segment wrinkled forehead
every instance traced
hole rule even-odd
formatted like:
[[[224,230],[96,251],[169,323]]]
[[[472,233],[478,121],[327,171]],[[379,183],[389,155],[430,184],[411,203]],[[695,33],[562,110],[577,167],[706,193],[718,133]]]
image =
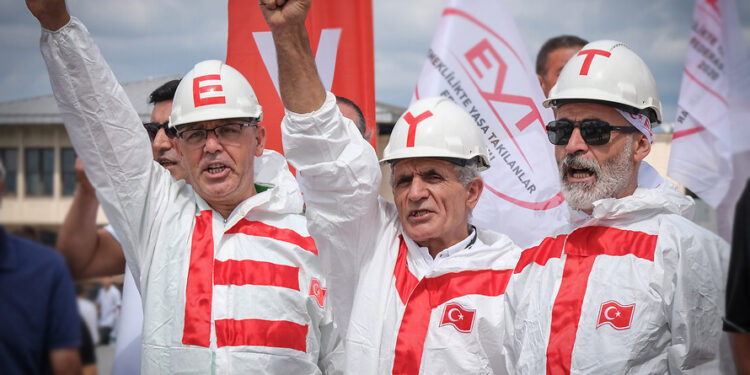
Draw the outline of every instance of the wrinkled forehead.
[[[568,103],[558,107],[554,108],[555,120],[566,119],[575,122],[587,119],[597,119],[605,121],[613,125],[630,125],[621,114],[613,107],[597,103],[584,103]]]
[[[445,173],[454,173],[456,164],[446,160],[435,158],[422,157],[418,158],[409,158],[397,160],[390,164],[394,175],[405,175],[422,174],[430,171],[434,171],[442,174]]]

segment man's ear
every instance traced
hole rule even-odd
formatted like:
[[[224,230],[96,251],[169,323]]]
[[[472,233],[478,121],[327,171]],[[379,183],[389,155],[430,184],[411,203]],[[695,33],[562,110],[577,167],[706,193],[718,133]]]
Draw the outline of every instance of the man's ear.
[[[633,158],[635,162],[640,162],[645,159],[646,156],[650,153],[651,147],[651,143],[643,133],[637,132],[634,140],[633,149]]]
[[[262,156],[263,152],[265,148],[266,137],[266,133],[265,128],[261,126],[257,126],[255,130],[254,136],[257,143],[255,152],[255,156],[258,157]]]
[[[484,184],[482,179],[476,176],[466,187],[467,193],[467,197],[466,204],[469,209],[474,209],[482,193]]]

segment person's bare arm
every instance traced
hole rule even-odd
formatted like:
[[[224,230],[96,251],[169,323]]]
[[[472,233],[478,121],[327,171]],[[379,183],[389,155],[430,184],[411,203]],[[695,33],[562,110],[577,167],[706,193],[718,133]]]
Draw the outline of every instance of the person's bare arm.
[[[750,375],[750,334],[732,333],[730,331],[729,335],[735,364],[738,375]]]
[[[310,113],[320,108],[326,99],[326,91],[318,75],[304,22],[310,5],[310,0],[260,0],[261,10],[271,30],[276,48],[277,54],[280,95],[285,108],[290,111],[297,113]]]
[[[125,265],[125,259],[122,248],[117,240],[107,231],[96,227],[96,217],[99,205],[93,187],[88,180],[80,160],[77,159],[75,167],[78,183],[72,204],[60,229],[56,245],[57,250],[63,255],[74,279],[81,279],[119,274],[123,273]]]
[[[79,353],[77,348],[61,348],[51,350],[49,355],[52,372],[56,375],[76,375],[81,374],[81,362]]]
[[[66,25],[70,21],[70,16],[67,10],[65,0],[26,0],[27,7],[31,12],[39,21],[41,26],[45,29],[55,31]]]

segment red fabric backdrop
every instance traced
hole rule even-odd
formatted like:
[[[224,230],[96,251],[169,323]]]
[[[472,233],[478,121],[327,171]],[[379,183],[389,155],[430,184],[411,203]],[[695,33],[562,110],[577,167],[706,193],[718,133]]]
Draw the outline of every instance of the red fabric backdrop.
[[[335,69],[330,89],[335,95],[347,97],[358,104],[364,113],[369,133],[374,135],[375,125],[374,61],[372,17],[372,0],[343,1],[329,0],[317,0],[312,2],[306,23],[316,61],[323,60],[317,67],[322,77],[332,69]],[[275,55],[269,34],[262,34],[268,30],[257,2],[240,0],[229,0],[228,5],[229,23],[228,34],[227,63],[237,69],[250,81],[263,108],[264,118],[262,124],[267,130],[267,148],[283,152],[279,125],[284,113],[280,97],[274,84],[276,77],[271,77],[276,67],[265,65],[274,65]],[[321,49],[319,54],[318,48],[321,41],[321,34],[325,34]],[[375,136],[370,140],[375,145]],[[335,65],[331,63],[335,54]],[[336,44],[336,35],[340,35]]]

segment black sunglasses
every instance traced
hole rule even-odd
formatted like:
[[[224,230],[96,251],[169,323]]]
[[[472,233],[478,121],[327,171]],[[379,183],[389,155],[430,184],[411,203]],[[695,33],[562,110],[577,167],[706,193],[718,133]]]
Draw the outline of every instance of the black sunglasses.
[[[167,121],[163,123],[152,122],[144,123],[143,125],[147,132],[149,136],[151,141],[153,141],[157,134],[160,129],[164,129],[165,133],[169,139],[173,139],[177,137],[177,133],[175,128],[171,128],[168,126],[169,122]]]
[[[587,144],[592,146],[603,145],[609,142],[611,133],[613,130],[625,133],[632,133],[638,131],[634,126],[613,126],[603,120],[595,119],[584,119],[578,125],[566,119],[561,120],[551,121],[546,127],[548,138],[553,145],[558,145],[562,146],[567,145],[573,132],[574,128],[578,127],[583,139]]]

